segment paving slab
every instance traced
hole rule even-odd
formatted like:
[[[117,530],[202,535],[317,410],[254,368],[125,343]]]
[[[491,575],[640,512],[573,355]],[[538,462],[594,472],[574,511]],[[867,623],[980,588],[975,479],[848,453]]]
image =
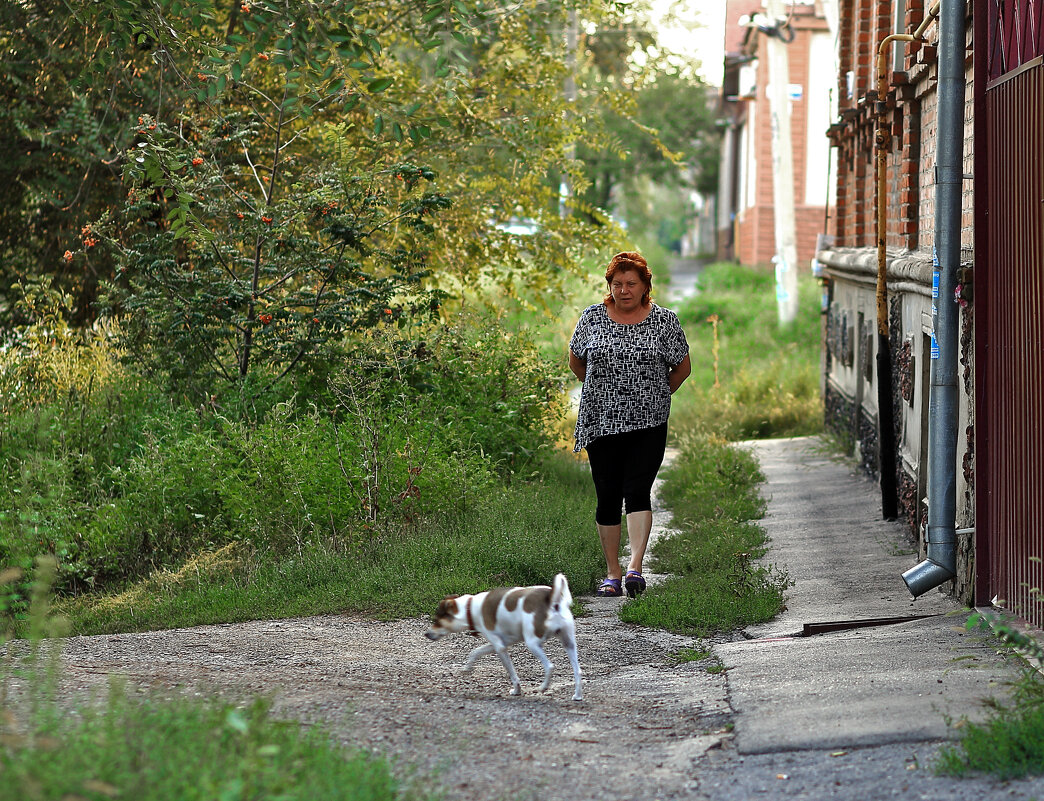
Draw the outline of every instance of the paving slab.
[[[761,523],[771,542],[765,561],[785,567],[794,583],[785,612],[769,623],[748,629],[749,636],[760,637],[800,634],[805,623],[948,613],[954,610],[954,602],[939,589],[913,600],[900,575],[918,562],[911,536],[899,522],[883,520],[878,485],[865,476],[857,466],[831,452],[831,447],[818,437],[751,441],[744,444],[755,452],[767,480],[762,490],[769,507]]]
[[[767,514],[761,522],[772,542],[764,560],[785,569],[793,581],[785,613],[769,623],[748,628],[745,641],[716,645],[715,652],[728,669],[730,699],[736,715],[735,744],[740,754],[847,748],[946,739],[956,735],[948,720],[984,718],[983,700],[1004,695],[1006,682],[1015,677],[1015,665],[984,636],[965,630],[966,611],[939,590],[912,601],[900,574],[918,561],[902,524],[882,520],[877,486],[850,463],[835,457],[818,437],[746,443],[758,457],[766,477]],[[804,637],[808,624],[842,623],[830,632]],[[880,626],[882,620],[901,621]]]
[[[960,618],[940,616],[906,623],[818,636],[746,641],[717,646],[716,653],[728,669],[730,701],[737,716],[735,726],[737,750],[747,754],[812,749],[827,750],[950,738],[954,732],[949,723],[967,715],[972,719],[984,717],[983,699],[1006,694],[1005,682],[1012,677],[1011,668],[983,636],[966,631]]]

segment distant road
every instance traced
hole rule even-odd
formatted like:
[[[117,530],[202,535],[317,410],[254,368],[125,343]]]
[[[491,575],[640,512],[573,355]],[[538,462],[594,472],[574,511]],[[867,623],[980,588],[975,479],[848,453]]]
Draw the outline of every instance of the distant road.
[[[668,289],[667,304],[673,306],[685,298],[696,293],[696,282],[705,265],[709,263],[709,259],[674,259],[670,267],[670,281]]]

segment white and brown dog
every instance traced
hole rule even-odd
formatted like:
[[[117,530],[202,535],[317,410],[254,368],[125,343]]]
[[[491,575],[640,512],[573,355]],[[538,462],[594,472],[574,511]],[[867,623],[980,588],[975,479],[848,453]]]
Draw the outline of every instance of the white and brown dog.
[[[575,689],[572,700],[582,700],[581,677],[576,644],[574,619],[571,610],[572,599],[566,577],[559,573],[554,579],[552,587],[540,585],[527,587],[501,588],[471,595],[448,596],[441,601],[425,636],[433,640],[452,633],[477,633],[486,639],[486,643],[477,647],[468,655],[463,672],[468,673],[480,657],[496,651],[506,669],[512,684],[511,695],[521,695],[521,686],[507,647],[521,641],[542,663],[546,675],[540,691],[548,690],[553,666],[541,646],[552,635],[557,635],[565,647],[572,665]]]

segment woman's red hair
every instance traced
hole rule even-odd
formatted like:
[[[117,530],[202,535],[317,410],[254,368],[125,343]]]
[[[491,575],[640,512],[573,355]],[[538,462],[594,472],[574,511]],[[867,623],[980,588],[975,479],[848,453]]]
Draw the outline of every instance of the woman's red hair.
[[[645,258],[636,252],[620,252],[613,256],[606,269],[605,278],[608,287],[611,287],[613,278],[620,272],[635,271],[644,283],[646,287],[641,299],[642,306],[648,306],[651,301],[652,275]],[[603,300],[606,305],[613,305],[615,301],[610,290]]]

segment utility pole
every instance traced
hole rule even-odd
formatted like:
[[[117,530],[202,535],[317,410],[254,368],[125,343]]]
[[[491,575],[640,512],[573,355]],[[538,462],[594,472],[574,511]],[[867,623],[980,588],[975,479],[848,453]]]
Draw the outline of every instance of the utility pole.
[[[794,201],[794,185],[787,44],[783,37],[784,6],[782,0],[766,0],[766,10],[770,25],[774,26],[775,31],[765,36],[769,70],[773,174],[774,223],[776,252],[776,287],[779,324],[784,325],[791,323],[796,319],[798,303],[797,282],[797,258]]]
[[[575,115],[576,111],[577,90],[575,77],[576,73],[578,40],[578,17],[574,3],[568,10],[565,37],[567,57],[567,73],[565,81],[564,94],[568,107],[565,113],[569,116]],[[568,203],[572,195],[571,177],[567,174],[563,174],[560,179],[559,196],[559,213],[562,218],[568,217],[570,212]],[[572,143],[567,148],[567,157],[571,162],[575,157],[576,146]]]

